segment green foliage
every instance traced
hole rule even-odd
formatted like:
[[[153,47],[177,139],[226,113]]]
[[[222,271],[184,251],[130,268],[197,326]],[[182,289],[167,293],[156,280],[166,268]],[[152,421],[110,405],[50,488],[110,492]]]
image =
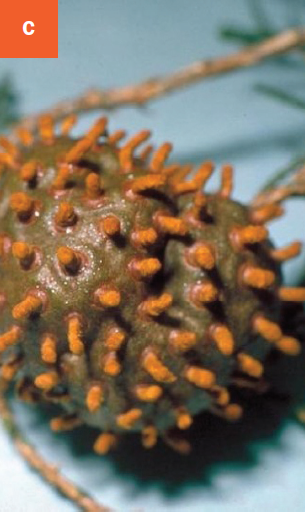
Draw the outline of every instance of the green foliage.
[[[266,12],[266,4],[257,0],[248,0],[248,5],[253,21],[253,27],[250,28],[233,25],[225,26],[220,29],[220,36],[227,41],[231,41],[237,43],[245,45],[257,44],[277,34],[279,30],[274,24],[273,20],[270,19]],[[271,85],[260,83],[254,86],[255,90],[260,93],[294,108],[305,110],[305,98],[300,97],[292,91],[292,87],[288,90]],[[305,47],[298,50],[303,58],[296,59],[290,55],[285,55],[275,56],[272,62],[282,67],[287,65],[292,69],[294,68],[299,71],[305,71],[305,60],[304,62]],[[291,26],[291,19],[286,27],[287,31]],[[295,24],[300,23],[297,16]]]
[[[270,85],[261,84],[257,84],[254,88],[258,92],[285,103],[289,106],[303,110],[305,110],[305,98],[303,99],[280,88]]]
[[[259,43],[269,37],[275,35],[275,32],[270,30],[248,30],[235,26],[229,26],[221,28],[220,32],[220,36],[225,40],[249,45],[250,44],[254,44]]]
[[[5,75],[0,81],[0,130],[3,130],[8,127],[19,119],[20,115],[18,109],[18,95],[15,89],[15,87],[10,77]]]
[[[272,189],[279,185],[283,180],[287,178],[295,171],[305,164],[305,154],[299,156],[294,158],[290,163],[281,169],[276,172],[270,180],[266,182],[260,190],[261,193]]]

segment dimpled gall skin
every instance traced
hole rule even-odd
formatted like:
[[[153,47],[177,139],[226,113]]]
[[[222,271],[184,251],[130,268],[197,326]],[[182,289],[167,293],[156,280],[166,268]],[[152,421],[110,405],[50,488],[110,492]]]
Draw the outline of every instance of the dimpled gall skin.
[[[55,134],[50,117],[41,120],[38,137],[24,136],[18,145],[3,144],[1,176],[0,238],[1,260],[0,274],[1,310],[0,354],[2,378],[15,379],[18,393],[22,399],[35,402],[45,400],[60,404],[65,412],[64,417],[52,419],[51,426],[55,431],[70,429],[82,423],[100,428],[101,432],[93,448],[100,454],[115,446],[119,435],[129,431],[141,431],[143,446],[150,448],[156,443],[158,434],[182,452],[188,451],[185,444],[175,444],[168,431],[176,427],[182,431],[191,425],[193,416],[206,409],[229,420],[239,419],[242,407],[231,402],[228,388],[235,382],[248,380],[254,389],[261,381],[266,357],[273,347],[292,355],[299,353],[299,341],[283,335],[278,323],[281,300],[303,300],[304,290],[279,288],[281,283],[280,263],[298,254],[300,247],[297,242],[285,249],[273,249],[263,223],[281,214],[277,208],[251,209],[231,200],[232,170],[229,165],[222,168],[220,192],[206,195],[202,190],[213,169],[211,162],[206,162],[187,180],[191,167],[165,163],[172,146],[168,142],[159,147],[149,161],[148,131],[142,131],[122,143],[123,131],[107,134],[105,118],[100,118],[82,139],[71,139],[69,119],[63,122],[61,134]]]

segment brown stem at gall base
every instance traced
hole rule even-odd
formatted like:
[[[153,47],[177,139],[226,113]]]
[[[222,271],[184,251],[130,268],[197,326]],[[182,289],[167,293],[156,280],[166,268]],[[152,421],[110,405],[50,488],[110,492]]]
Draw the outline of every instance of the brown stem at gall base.
[[[29,465],[33,469],[38,472],[43,479],[64,496],[74,503],[81,510],[88,512],[114,512],[109,508],[99,504],[85,492],[81,490],[72,482],[60,474],[59,470],[52,464],[46,461],[25,439],[17,424],[13,413],[10,408],[5,395],[7,388],[7,384],[4,380],[0,380],[0,417],[4,427],[18,452]]]

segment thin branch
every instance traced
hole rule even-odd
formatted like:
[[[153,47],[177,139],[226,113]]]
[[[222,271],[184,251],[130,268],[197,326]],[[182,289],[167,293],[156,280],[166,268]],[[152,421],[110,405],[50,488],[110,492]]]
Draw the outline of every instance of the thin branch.
[[[42,457],[25,439],[17,424],[12,412],[5,397],[6,385],[2,380],[0,383],[0,414],[5,430],[9,435],[15,447],[21,456],[25,459],[28,464],[40,474],[45,481],[76,505],[81,510],[88,512],[111,512],[111,509],[101,505],[96,502],[87,494],[81,490],[73,483],[60,474],[59,470],[52,464],[45,461]]]
[[[259,193],[261,193],[269,191],[277,186],[287,178],[295,171],[297,172],[301,167],[305,165],[305,154],[300,156],[299,156],[294,159],[286,166],[275,173],[270,180],[267,181],[260,190]]]
[[[267,189],[265,188],[261,190],[253,200],[252,203],[255,206],[262,206],[267,204],[278,203],[282,201],[291,197],[301,197],[305,196],[305,167],[303,164],[293,175],[289,182],[285,184],[279,184]]]
[[[47,112],[52,115],[54,121],[58,121],[67,115],[73,113],[80,114],[99,109],[113,109],[123,106],[142,106],[148,102],[207,78],[232,72],[239,69],[256,65],[268,58],[287,53],[305,45],[305,26],[284,31],[257,44],[248,46],[237,52],[220,58],[198,61],[174,73],[150,79],[138,84],[105,90],[92,89],[86,92],[81,96],[61,102]],[[24,118],[21,122],[22,126],[32,129],[36,128],[39,114]]]

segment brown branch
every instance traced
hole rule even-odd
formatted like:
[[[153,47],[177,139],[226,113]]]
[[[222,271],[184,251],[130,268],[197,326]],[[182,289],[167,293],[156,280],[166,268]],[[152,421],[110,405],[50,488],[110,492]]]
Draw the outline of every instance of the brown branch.
[[[305,166],[303,166],[295,172],[289,182],[285,184],[281,184],[273,187],[269,189],[259,192],[252,202],[253,206],[262,206],[268,204],[272,204],[281,202],[291,197],[301,196],[305,196]]]
[[[54,121],[58,121],[67,115],[73,113],[81,114],[90,111],[102,109],[113,109],[123,106],[142,106],[151,100],[158,98],[209,77],[222,75],[243,68],[253,66],[269,58],[289,52],[305,45],[305,27],[300,27],[282,32],[258,44],[248,46],[237,52],[224,57],[196,62],[174,73],[150,79],[138,84],[105,90],[92,89],[75,98],[60,102],[47,112],[52,115]],[[22,126],[35,130],[39,114],[24,118],[21,122]]]
[[[111,509],[101,505],[96,502],[87,494],[78,488],[76,485],[60,474],[59,470],[53,465],[45,461],[41,455],[25,440],[16,422],[13,414],[4,395],[6,387],[5,383],[1,380],[0,385],[0,415],[5,429],[9,435],[15,447],[21,456],[25,459],[27,463],[41,475],[43,479],[63,495],[71,501],[75,503],[79,509],[88,512],[111,512]]]

